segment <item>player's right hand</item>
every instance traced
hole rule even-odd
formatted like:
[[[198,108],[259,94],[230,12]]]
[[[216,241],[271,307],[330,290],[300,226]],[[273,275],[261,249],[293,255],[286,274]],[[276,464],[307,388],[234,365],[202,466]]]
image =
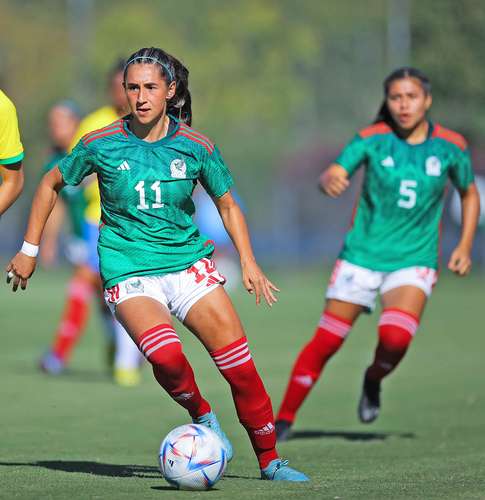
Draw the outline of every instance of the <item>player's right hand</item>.
[[[333,164],[322,173],[319,180],[319,184],[322,191],[330,197],[335,198],[339,196],[347,189],[350,184],[347,171],[342,166],[335,164]]]
[[[21,289],[25,290],[27,286],[27,281],[32,275],[36,266],[36,257],[30,257],[19,251],[6,267],[7,277],[7,284],[12,283],[12,291],[16,292],[20,283]]]

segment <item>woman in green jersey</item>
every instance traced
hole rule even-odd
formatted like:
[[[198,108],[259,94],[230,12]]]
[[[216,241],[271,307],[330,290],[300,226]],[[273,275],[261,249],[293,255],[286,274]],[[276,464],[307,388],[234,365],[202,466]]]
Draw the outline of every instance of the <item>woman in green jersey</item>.
[[[466,142],[462,136],[429,120],[427,115],[432,103],[430,82],[423,73],[413,68],[402,68],[393,72],[384,82],[385,99],[374,124],[360,131],[343,150],[335,162],[321,174],[320,187],[324,193],[333,198],[340,196],[348,187],[352,176],[361,165],[365,169],[361,195],[353,217],[353,222],[327,288],[325,308],[313,338],[301,351],[295,363],[276,422],[278,439],[284,440],[289,437],[296,413],[320,375],[327,361],[340,348],[354,323],[361,313],[373,311],[377,294],[381,297],[382,311],[378,328],[378,342],[373,361],[365,373],[358,413],[361,423],[373,422],[379,414],[381,380],[394,370],[405,354],[416,331],[427,300],[437,279],[439,244],[439,227],[446,185],[450,179],[460,194],[463,213],[461,238],[448,263],[449,269],[461,277],[471,270],[471,251],[479,210],[479,202]]]
[[[232,458],[232,448],[208,402],[201,395],[191,367],[182,351],[181,342],[172,326],[171,313],[199,338],[230,385],[239,419],[247,431],[257,457],[263,480],[307,481],[305,475],[291,468],[278,455],[275,448],[276,439],[271,401],[257,372],[238,316],[222,285],[224,281],[210,258],[214,249],[212,242],[203,236],[193,222],[194,205],[191,197],[195,186],[199,181],[214,200],[225,226],[239,253],[244,285],[259,303],[263,297],[270,306],[277,300],[274,293],[278,290],[261,271],[254,257],[244,216],[230,191],[233,181],[217,147],[201,133],[191,128],[191,98],[188,86],[188,70],[174,57],[157,48],[144,48],[133,54],[125,65],[124,84],[131,114],[104,128],[85,135],[71,153],[43,178],[35,196],[23,247],[6,268],[15,289],[25,287],[35,268],[37,250],[46,220],[55,203],[58,191],[65,185],[76,185],[93,172],[97,174],[101,197],[102,220],[98,243],[99,262],[108,304],[152,366],[155,378],[174,400],[187,409],[194,422],[209,426],[222,437],[229,460]]]

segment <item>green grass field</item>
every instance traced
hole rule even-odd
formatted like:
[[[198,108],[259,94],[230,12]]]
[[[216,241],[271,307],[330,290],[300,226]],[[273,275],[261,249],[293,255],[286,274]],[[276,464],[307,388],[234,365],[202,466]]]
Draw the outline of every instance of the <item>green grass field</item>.
[[[224,477],[211,492],[179,492],[170,488],[157,471],[157,450],[162,437],[172,428],[188,421],[186,414],[157,387],[147,366],[142,384],[134,390],[113,386],[103,364],[103,338],[97,314],[93,316],[86,334],[75,353],[69,373],[55,379],[38,373],[36,363],[49,341],[62,306],[66,272],[38,273],[27,293],[12,294],[4,285],[0,290],[2,348],[0,352],[1,402],[0,471],[0,499],[85,499],[226,498],[409,499],[485,498],[485,404],[484,381],[485,332],[482,312],[485,305],[484,275],[477,274],[463,281],[444,273],[426,312],[424,320],[406,360],[384,385],[382,415],[371,427],[359,424],[355,415],[362,374],[374,347],[377,315],[361,318],[344,348],[332,362],[302,410],[296,426],[296,438],[279,446],[281,454],[312,478],[310,484],[292,485],[259,481],[257,465],[242,427],[237,423],[228,388],[201,346],[180,326],[179,330],[203,393],[211,401],[235,447],[235,457]],[[283,290],[279,303],[272,309],[254,307],[252,298],[241,293],[234,297],[251,341],[252,352],[275,405],[279,404],[296,351],[311,334],[321,310],[326,274],[312,270],[301,273],[271,273]]]

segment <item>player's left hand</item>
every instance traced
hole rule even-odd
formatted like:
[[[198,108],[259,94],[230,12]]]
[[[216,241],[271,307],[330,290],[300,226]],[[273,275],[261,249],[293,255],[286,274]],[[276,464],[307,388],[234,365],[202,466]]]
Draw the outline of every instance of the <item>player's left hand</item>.
[[[256,262],[253,260],[241,263],[242,275],[243,282],[246,289],[250,294],[255,294],[256,298],[256,304],[259,305],[261,301],[261,296],[263,296],[266,302],[270,307],[277,302],[277,298],[274,293],[280,291],[264,274]]]
[[[469,251],[458,246],[452,253],[448,265],[448,269],[460,276],[464,276],[470,273],[472,265],[471,256]]]

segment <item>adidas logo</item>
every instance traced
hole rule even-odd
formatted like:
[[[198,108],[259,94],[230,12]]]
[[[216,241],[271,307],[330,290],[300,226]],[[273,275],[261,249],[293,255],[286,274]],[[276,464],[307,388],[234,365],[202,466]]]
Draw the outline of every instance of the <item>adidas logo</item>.
[[[190,399],[194,396],[194,392],[185,392],[187,393],[182,393],[174,398],[175,400],[180,401],[186,401]]]
[[[395,166],[395,164],[393,158],[390,156],[387,157],[381,161],[381,165],[385,167],[391,168]]]
[[[274,430],[274,426],[270,421],[269,423],[265,425],[261,428],[254,431],[255,434],[258,435],[267,435],[273,433],[275,429]]]
[[[314,382],[313,378],[309,375],[297,375],[292,379],[296,382],[301,385],[305,387],[310,387],[312,386]]]
[[[118,170],[130,170],[130,167],[127,161],[123,161],[117,169]]]

